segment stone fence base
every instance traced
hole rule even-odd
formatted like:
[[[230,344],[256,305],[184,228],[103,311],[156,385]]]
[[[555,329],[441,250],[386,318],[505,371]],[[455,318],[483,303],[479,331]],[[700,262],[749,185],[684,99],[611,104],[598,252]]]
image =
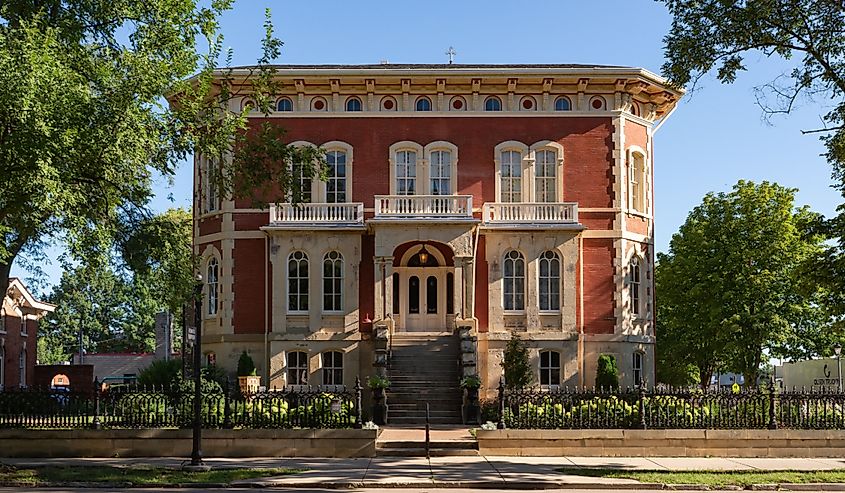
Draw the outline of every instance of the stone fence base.
[[[605,430],[509,430],[478,430],[477,435],[480,455],[529,456],[663,457],[845,457],[845,431],[841,430]]]
[[[160,429],[127,430],[0,430],[0,457],[189,457],[192,449],[192,430]],[[325,430],[319,429],[297,430],[215,430],[203,430],[202,450],[204,457],[369,457],[375,456],[375,441],[379,430]]]

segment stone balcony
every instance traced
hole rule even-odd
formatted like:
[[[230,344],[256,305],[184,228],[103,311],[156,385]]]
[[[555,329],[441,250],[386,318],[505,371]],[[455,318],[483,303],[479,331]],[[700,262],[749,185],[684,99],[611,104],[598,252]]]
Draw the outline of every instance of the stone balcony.
[[[270,216],[267,228],[274,229],[320,229],[327,228],[332,229],[341,228],[364,229],[364,210],[363,203],[304,203],[295,205],[289,204],[274,204],[270,206]]]
[[[483,225],[488,228],[518,229],[527,228],[546,228],[583,229],[578,220],[578,203],[570,202],[568,203],[487,203],[483,204],[482,219]]]
[[[375,195],[374,200],[375,207],[374,214],[374,220],[469,220],[473,220],[472,201],[472,195]]]

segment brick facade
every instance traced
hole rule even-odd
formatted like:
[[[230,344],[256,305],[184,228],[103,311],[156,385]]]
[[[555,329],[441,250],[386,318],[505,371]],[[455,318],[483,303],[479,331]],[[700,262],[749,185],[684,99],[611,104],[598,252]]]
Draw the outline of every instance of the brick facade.
[[[9,287],[3,300],[0,312],[0,387],[5,388],[14,388],[33,385],[34,380],[34,369],[37,357],[37,342],[39,321],[46,313],[56,309],[53,305],[36,300],[27,289],[20,279],[10,278]]]

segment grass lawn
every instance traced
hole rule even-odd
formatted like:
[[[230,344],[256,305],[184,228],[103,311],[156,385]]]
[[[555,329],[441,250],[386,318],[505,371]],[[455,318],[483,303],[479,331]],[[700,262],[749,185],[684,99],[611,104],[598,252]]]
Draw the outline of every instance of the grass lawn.
[[[612,469],[560,468],[555,470],[565,474],[594,477],[631,479],[647,483],[680,484],[701,484],[711,486],[748,486],[754,484],[793,483],[845,483],[845,470],[827,471],[678,471],[628,471]]]
[[[145,467],[117,467],[105,466],[73,467],[51,466],[28,468],[19,468],[0,464],[0,486],[32,486],[59,485],[78,482],[91,483],[105,483],[140,486],[147,485],[151,486],[173,484],[214,483],[226,484],[235,481],[244,479],[295,474],[303,470],[286,468],[259,468],[219,469],[206,472],[186,472],[176,469]]]

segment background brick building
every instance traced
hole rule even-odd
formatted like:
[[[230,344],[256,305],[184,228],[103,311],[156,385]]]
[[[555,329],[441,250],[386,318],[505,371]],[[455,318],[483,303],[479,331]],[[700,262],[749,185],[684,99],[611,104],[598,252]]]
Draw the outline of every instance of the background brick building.
[[[5,295],[0,313],[0,387],[5,388],[13,388],[32,385],[37,355],[37,337],[39,321],[46,313],[51,312],[55,309],[54,305],[36,300],[19,278],[10,278],[9,287]]]

